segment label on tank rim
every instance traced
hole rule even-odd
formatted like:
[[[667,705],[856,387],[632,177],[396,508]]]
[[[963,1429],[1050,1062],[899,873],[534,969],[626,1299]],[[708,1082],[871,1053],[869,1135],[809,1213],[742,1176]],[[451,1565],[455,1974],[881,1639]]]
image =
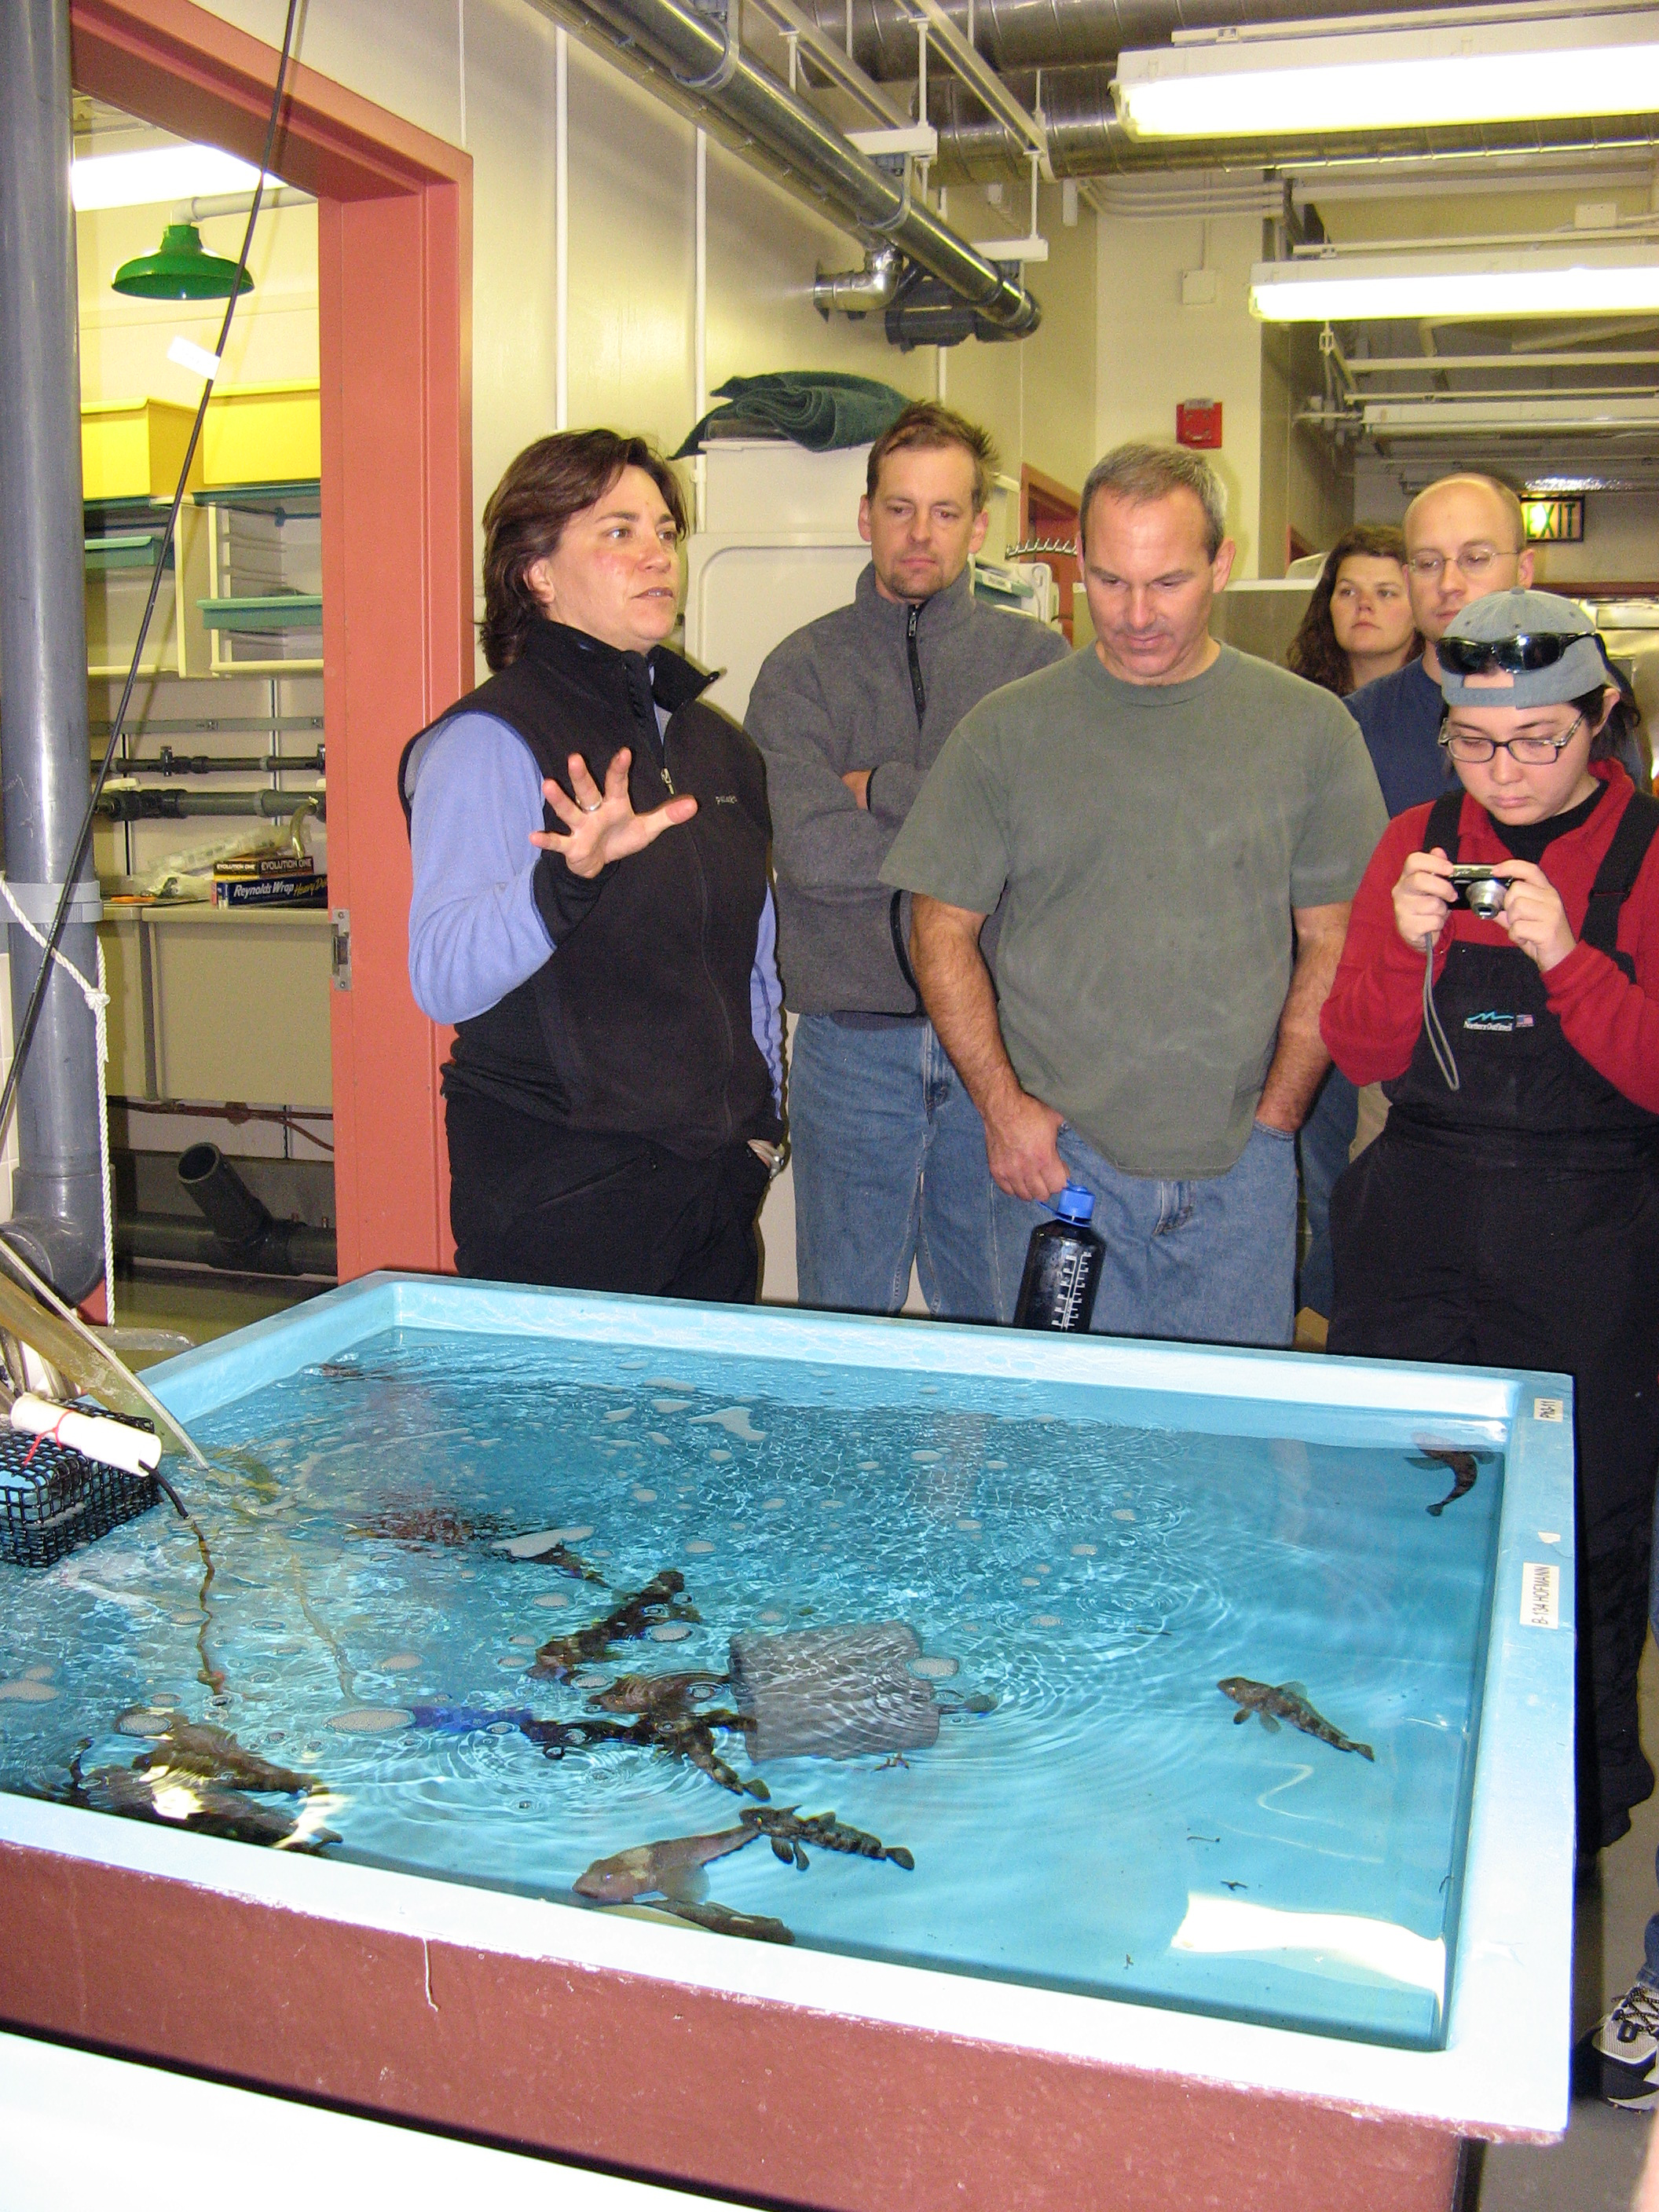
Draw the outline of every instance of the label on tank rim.
[[[1559,1567],[1557,1564],[1528,1562],[1523,1565],[1520,1621],[1522,1626],[1554,1629],[1559,1626]]]

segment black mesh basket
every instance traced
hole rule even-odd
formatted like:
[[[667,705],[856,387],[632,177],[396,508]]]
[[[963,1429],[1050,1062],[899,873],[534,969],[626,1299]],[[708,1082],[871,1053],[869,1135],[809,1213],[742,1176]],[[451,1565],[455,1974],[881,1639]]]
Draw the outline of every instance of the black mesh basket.
[[[9,1428],[0,1428],[0,1561],[27,1567],[46,1567],[125,1522],[151,1510],[161,1493],[153,1475],[132,1476],[94,1461],[43,1436],[37,1438]]]

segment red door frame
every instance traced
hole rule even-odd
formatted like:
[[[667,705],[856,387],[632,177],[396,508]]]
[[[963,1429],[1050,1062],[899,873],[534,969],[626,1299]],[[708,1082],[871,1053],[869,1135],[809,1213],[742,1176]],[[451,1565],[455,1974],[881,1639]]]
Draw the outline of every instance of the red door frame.
[[[447,1040],[414,1006],[407,978],[406,927],[411,872],[394,769],[404,743],[473,684],[471,436],[471,158],[302,65],[290,70],[274,168],[318,199],[325,690],[331,903],[350,911],[351,988],[331,994],[337,1219],[341,1279],[380,1267],[434,1270],[453,1258],[437,1076]],[[187,0],[70,0],[75,84],[183,137],[208,141],[257,162],[262,148],[278,54]]]

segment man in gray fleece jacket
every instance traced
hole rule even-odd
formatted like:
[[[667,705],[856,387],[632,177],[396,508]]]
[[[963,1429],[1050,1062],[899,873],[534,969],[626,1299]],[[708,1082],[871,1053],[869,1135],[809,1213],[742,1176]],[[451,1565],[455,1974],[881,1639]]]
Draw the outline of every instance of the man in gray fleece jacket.
[[[872,449],[859,526],[872,552],[852,605],[807,625],[774,649],[754,684],[744,722],[766,757],[779,915],[778,957],[788,1006],[798,1015],[789,1087],[799,1299],[804,1305],[889,1314],[902,1307],[914,1258],[930,1311],[942,1317],[994,1321],[996,1300],[989,1238],[991,1192],[982,1121],[921,1007],[908,959],[908,897],[881,884],[881,866],[935,758],[960,720],[987,695],[1066,655],[1064,638],[1032,620],[988,610],[973,600],[967,563],[985,538],[996,459],[986,433],[943,406],[921,402],[908,408]]]

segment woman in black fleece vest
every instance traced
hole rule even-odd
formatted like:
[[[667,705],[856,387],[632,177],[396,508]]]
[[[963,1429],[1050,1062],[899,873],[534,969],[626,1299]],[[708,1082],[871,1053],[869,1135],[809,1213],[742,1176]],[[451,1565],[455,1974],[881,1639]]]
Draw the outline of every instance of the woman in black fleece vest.
[[[458,1267],[464,1275],[741,1302],[755,1297],[758,1267],[753,1224],[781,1131],[781,1009],[767,862],[769,828],[761,758],[741,729],[700,698],[709,680],[661,644],[676,617],[685,507],[672,469],[645,441],[599,430],[544,437],[515,459],[486,507],[484,652],[494,674],[406,748],[398,777],[415,850],[409,961],[416,1001],[458,1033],[443,1074]]]

